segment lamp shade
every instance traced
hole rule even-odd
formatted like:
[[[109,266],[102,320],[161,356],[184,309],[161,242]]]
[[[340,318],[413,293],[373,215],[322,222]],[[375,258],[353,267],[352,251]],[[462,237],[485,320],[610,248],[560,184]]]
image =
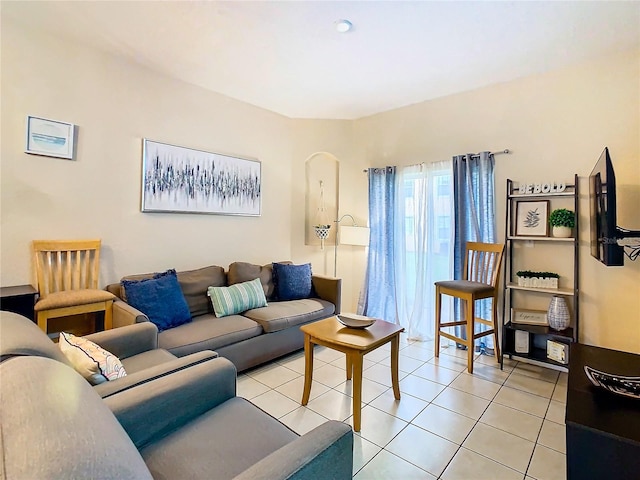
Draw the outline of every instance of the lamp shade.
[[[354,226],[341,226],[340,229],[339,239],[339,243],[343,245],[368,246],[369,244],[369,239],[370,229],[366,227]]]

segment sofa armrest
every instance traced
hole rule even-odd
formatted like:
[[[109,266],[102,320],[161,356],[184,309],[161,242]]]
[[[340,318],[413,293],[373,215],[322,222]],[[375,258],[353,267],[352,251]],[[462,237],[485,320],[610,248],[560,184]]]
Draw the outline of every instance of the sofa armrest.
[[[336,421],[328,421],[304,435],[277,450],[238,475],[234,480],[265,480],[288,479],[286,480],[315,478],[330,479],[351,479],[353,466],[353,433],[351,427],[344,423]]]
[[[156,365],[115,380],[104,382],[94,386],[95,391],[103,398],[106,398],[129,389],[198,364],[205,362],[218,357],[217,353],[209,350],[205,350],[182,357],[178,357],[174,360]]]
[[[158,328],[151,322],[143,322],[114,329],[97,332],[84,337],[100,346],[121,359],[127,358],[144,352],[158,348]]]
[[[322,299],[330,302],[335,305],[335,315],[341,312],[341,285],[342,279],[317,275],[312,275],[312,284],[318,296]]]
[[[111,284],[108,284],[105,288],[105,290],[111,293],[120,299],[123,299],[122,292],[121,284],[119,283],[115,283]]]
[[[103,399],[139,450],[156,439],[165,435],[226,401],[236,396],[236,370],[234,364],[224,358],[216,358],[133,387]]]
[[[122,300],[116,300],[113,304],[112,314],[113,322],[113,328],[124,327],[122,326],[137,324],[135,323],[149,322],[149,318],[143,313]]]

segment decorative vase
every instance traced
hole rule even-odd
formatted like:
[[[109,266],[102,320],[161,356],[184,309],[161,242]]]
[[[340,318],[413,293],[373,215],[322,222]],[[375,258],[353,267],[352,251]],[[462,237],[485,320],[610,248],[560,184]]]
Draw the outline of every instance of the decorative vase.
[[[550,303],[547,314],[550,328],[559,331],[564,330],[570,326],[570,316],[566,300],[560,296],[553,296]]]
[[[560,238],[567,238],[571,237],[572,231],[572,229],[568,227],[562,226],[553,226],[552,231],[552,233],[553,237]]]

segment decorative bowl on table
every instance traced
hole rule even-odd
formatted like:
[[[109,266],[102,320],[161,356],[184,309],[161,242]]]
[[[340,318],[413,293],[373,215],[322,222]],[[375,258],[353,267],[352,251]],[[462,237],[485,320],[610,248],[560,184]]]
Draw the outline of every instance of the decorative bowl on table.
[[[337,317],[339,322],[345,326],[350,328],[363,329],[368,327],[375,323],[376,319],[360,315],[347,313],[343,314],[338,314]]]
[[[600,387],[609,392],[628,397],[640,399],[640,377],[634,376],[627,376],[611,374],[597,370],[585,364],[584,369],[588,378],[595,386]]]

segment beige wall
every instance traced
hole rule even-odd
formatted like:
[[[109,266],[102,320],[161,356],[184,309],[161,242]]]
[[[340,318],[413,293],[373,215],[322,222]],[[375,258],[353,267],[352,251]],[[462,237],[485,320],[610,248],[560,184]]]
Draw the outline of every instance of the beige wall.
[[[259,262],[290,258],[297,262],[312,261],[314,273],[333,274],[333,250],[304,245],[304,161],[312,154],[325,151],[340,159],[340,215],[348,213],[364,224],[367,218],[367,181],[363,167],[436,161],[461,153],[510,148],[514,154],[497,157],[496,175],[498,199],[504,198],[505,178],[517,180],[566,179],[577,173],[581,176],[581,341],[640,353],[640,260],[621,268],[603,267],[588,255],[587,176],[604,145],[611,147],[620,189],[628,199],[640,198],[640,54],[636,52],[423,103],[355,121],[293,120],[157,74],[106,54],[12,24],[2,18],[1,203],[0,281],[3,286],[31,282],[29,243],[34,238],[101,237],[104,243],[102,285],[126,274],[172,267],[182,269],[214,264],[225,266],[236,260]],[[186,146],[262,160],[263,192],[261,218],[206,215],[144,214],[140,213],[141,138],[145,138]],[[80,127],[76,162],[24,154],[24,118],[29,114],[72,122]],[[344,310],[354,311],[365,268],[365,249],[343,245],[339,251],[338,275],[344,279]],[[638,205],[621,204],[620,225],[640,229]],[[503,236],[504,203],[500,199],[497,210],[499,234]]]
[[[340,181],[339,188],[339,217],[346,214],[351,214],[359,225],[366,225],[368,220],[367,177],[362,171],[365,167],[364,159],[360,151],[353,142],[353,122],[333,120],[295,120],[293,130],[293,152],[292,235],[292,258],[304,261],[311,261],[314,273],[333,276],[335,253],[334,245],[327,245],[323,251],[317,246],[306,246],[304,240],[305,174],[305,161],[312,155],[319,152],[328,152],[339,160]],[[341,245],[338,251],[337,276],[343,278],[343,312],[356,312],[357,301],[364,278],[366,262],[366,251],[364,247]],[[350,225],[349,220],[345,219],[341,225]]]
[[[604,146],[609,146],[615,166],[619,190],[628,193],[620,202],[619,225],[640,230],[640,206],[637,201],[640,188],[640,52],[636,51],[542,75],[535,76],[414,105],[356,121],[355,143],[363,149],[366,163],[373,166],[410,164],[442,160],[461,153],[509,149],[514,153],[496,157],[497,218],[500,238],[504,238],[505,186],[507,177],[517,181],[570,180],[576,172],[580,177],[580,223],[581,342],[640,353],[640,259],[633,263],[626,259],[624,267],[605,267],[590,256],[588,244],[589,235],[588,176]]]
[[[1,285],[27,284],[31,280],[29,246],[33,238],[103,238],[103,250],[101,284],[116,281],[125,274],[170,268],[185,269],[214,264],[226,266],[233,261],[267,262],[291,257],[291,200],[292,182],[291,119],[157,74],[136,65],[82,46],[13,25],[3,19],[2,28],[1,194]],[[263,202],[261,217],[140,213],[141,157],[142,139],[146,137],[157,141],[260,160],[262,164]],[[24,154],[25,115],[34,115],[71,122],[79,126],[78,153],[75,161]]]

